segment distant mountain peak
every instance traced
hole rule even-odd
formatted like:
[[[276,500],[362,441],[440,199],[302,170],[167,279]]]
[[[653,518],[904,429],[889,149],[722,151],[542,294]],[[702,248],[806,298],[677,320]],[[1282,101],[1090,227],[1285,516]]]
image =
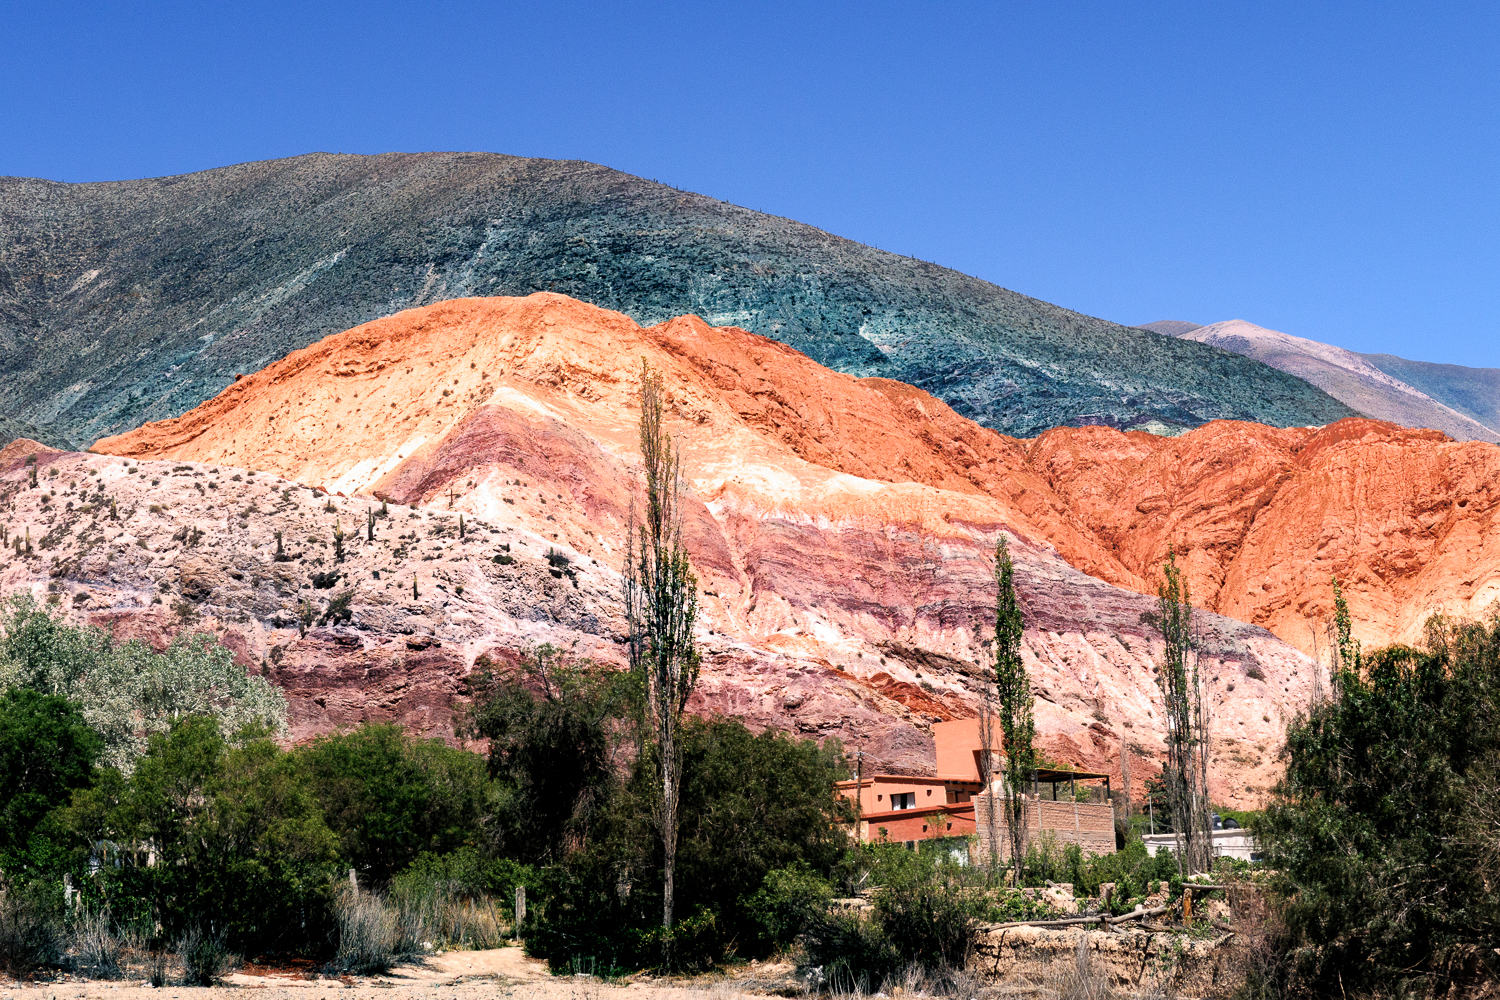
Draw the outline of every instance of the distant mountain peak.
[[[1236,318],[1171,335],[1203,343],[1255,359],[1312,383],[1336,398],[1368,416],[1406,426],[1437,429],[1457,440],[1478,440],[1500,443],[1500,431],[1462,412],[1393,375],[1357,353],[1335,346],[1261,327]]]

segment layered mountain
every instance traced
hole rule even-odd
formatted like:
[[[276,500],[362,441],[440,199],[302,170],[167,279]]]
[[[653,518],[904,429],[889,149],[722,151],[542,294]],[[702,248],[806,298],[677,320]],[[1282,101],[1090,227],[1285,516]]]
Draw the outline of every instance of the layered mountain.
[[[1496,381],[1485,376],[1486,370],[1461,369],[1457,372],[1435,370],[1459,366],[1427,366],[1386,355],[1390,362],[1378,365],[1374,359],[1338,347],[1256,326],[1241,319],[1201,326],[1169,320],[1144,327],[1171,336],[1197,341],[1253,358],[1312,383],[1363,414],[1409,427],[1437,429],[1459,441],[1474,440],[1500,442],[1500,421],[1489,424],[1474,414],[1496,411],[1496,397],[1485,393]],[[1459,385],[1469,405],[1462,411],[1393,374],[1390,369],[1404,369],[1450,396]]]
[[[579,653],[617,661],[619,552],[638,467],[634,448],[641,360],[663,372],[691,491],[687,536],[703,589],[702,639],[711,653],[699,706],[863,744],[886,766],[925,767],[924,721],[973,713],[993,596],[988,556],[1001,531],[1014,537],[1027,616],[1026,651],[1049,749],[1076,763],[1112,767],[1121,741],[1160,749],[1151,632],[1140,623],[1168,546],[1179,551],[1199,607],[1210,639],[1204,650],[1222,734],[1222,792],[1250,801],[1269,779],[1279,726],[1309,696],[1317,651],[1332,602],[1330,576],[1345,581],[1360,638],[1373,645],[1418,636],[1428,612],[1481,613],[1500,593],[1500,448],[1358,418],[1315,430],[1218,421],[1173,439],[1105,428],[1059,428],[1028,442],[979,427],[927,393],[891,380],[843,376],[768,338],[686,317],[644,329],[627,317],[549,293],[519,298],[457,300],[406,312],[334,336],[240,380],[194,412],[97,443],[96,450],[162,469],[213,472],[217,490],[244,489],[227,471],[246,467],[333,493],[324,523],[389,503],[403,518],[445,518],[446,529],[379,530],[352,599],[404,602],[414,580],[424,603],[442,581],[444,641],[495,658],[531,639],[578,644]],[[237,495],[224,506],[248,550],[225,548],[223,566],[274,560],[272,533]],[[271,635],[298,602],[248,609],[245,594],[216,614],[259,622],[255,650],[291,642]],[[497,605],[490,580],[500,555],[535,565]],[[488,548],[454,548],[459,513]],[[547,588],[584,602],[569,625]],[[544,566],[545,546],[566,558],[565,569]],[[426,562],[443,559],[445,577],[423,577]],[[301,486],[276,503],[314,502]],[[5,583],[42,579],[34,565]],[[363,635],[361,650],[392,638]]]
[[[778,339],[837,371],[896,379],[924,389],[985,426],[1027,438],[1053,426],[1093,424],[1174,432],[1225,417],[1282,426],[1326,424],[1353,411],[1307,382],[1236,354],[1084,316],[937,266],[857,244],[812,228],[587,163],[468,153],[356,156],[317,154],[158,179],[90,184],[0,178],[0,405],[0,414],[34,425],[52,443],[82,442],[182,413],[246,375],[331,334],[400,310],[456,297],[556,291],[624,313],[647,326],[689,313]]]
[[[1362,354],[1362,358],[1389,376],[1400,380],[1492,430],[1500,431],[1500,369],[1471,367],[1409,360],[1391,354]]]

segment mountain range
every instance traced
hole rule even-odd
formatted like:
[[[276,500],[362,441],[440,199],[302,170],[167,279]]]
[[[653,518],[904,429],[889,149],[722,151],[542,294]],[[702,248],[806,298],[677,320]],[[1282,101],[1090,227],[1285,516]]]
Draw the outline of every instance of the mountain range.
[[[391,154],[372,156],[317,154],[156,179],[84,184],[0,178],[0,408],[0,415],[35,426],[36,436],[66,447],[187,411],[232,382],[328,335],[407,308],[458,297],[554,291],[624,313],[646,326],[691,313],[714,325],[732,324],[786,343],[836,371],[891,378],[923,388],[982,425],[1026,438],[1055,426],[1092,424],[1176,433],[1212,419],[1251,420],[1277,426],[1322,425],[1354,412],[1307,382],[1229,352],[1086,316],[938,266],[865,246],[807,226],[591,164],[476,153]]]
[[[816,737],[837,736],[888,770],[932,770],[931,722],[975,714],[993,623],[992,548],[1010,537],[1026,616],[1025,647],[1044,750],[1054,759],[1116,774],[1125,749],[1153,771],[1165,744],[1150,613],[1162,561],[1175,552],[1198,608],[1215,726],[1215,801],[1256,805],[1275,778],[1278,734],[1319,686],[1337,577],[1365,645],[1418,641],[1429,614],[1481,615],[1500,595],[1500,453],[1485,423],[1486,372],[1367,357],[1242,323],[1117,326],[799,225],[590,165],[462,153],[378,157],[300,157],[157,180],[83,186],[0,179],[0,435],[16,439],[0,450],[0,591],[26,590],[114,632],[158,641],[183,628],[207,628],[289,694],[294,739],[377,718],[453,739],[465,675],[546,642],[607,664],[621,663],[620,544],[638,488],[638,394],[643,361],[661,372],[688,485],[686,538],[700,585],[703,678],[692,707]]]
[[[1411,361],[1389,354],[1358,354],[1346,349],[1260,327],[1242,320],[1232,320],[1204,326],[1182,321],[1159,321],[1142,327],[1166,335],[1209,344],[1250,357],[1304,379],[1365,415],[1407,426],[1437,429],[1458,440],[1500,441],[1500,371]]]
[[[409,639],[443,651],[450,686],[481,656],[510,660],[529,642],[549,641],[606,662],[618,661],[620,543],[639,476],[635,422],[641,360],[661,370],[691,493],[686,536],[701,586],[705,689],[699,707],[813,734],[836,735],[906,769],[928,767],[927,722],[973,714],[989,631],[990,553],[1000,532],[1013,537],[1027,619],[1025,642],[1043,734],[1059,760],[1113,768],[1122,740],[1159,752],[1161,705],[1152,670],[1158,642],[1144,623],[1162,559],[1174,547],[1202,614],[1222,741],[1224,793],[1250,802],[1270,780],[1277,726],[1311,694],[1336,575],[1346,587],[1358,637],[1370,645],[1417,638],[1430,611],[1472,614],[1500,595],[1500,536],[1495,536],[1500,448],[1358,418],[1315,429],[1217,421],[1174,438],[1097,427],[1056,428],[1029,442],[980,427],[926,392],[892,380],[843,376],[770,339],[685,316],[644,329],[624,315],[544,292],[521,298],[458,299],[400,313],[325,339],[240,380],[194,411],[95,444],[116,463],[111,479],[141,490],[131,516],[145,518],[158,569],[115,599],[105,562],[80,579],[66,550],[0,571],[4,586],[83,586],[105,613],[152,614],[147,595],[184,595],[182,564],[219,555],[208,613],[235,628],[256,663],[277,646],[309,672],[297,684],[325,699],[299,710],[309,730],[401,707],[400,691],[361,696],[346,656],[326,632],[310,647],[292,633],[302,599],[323,615],[331,597],[310,575],[338,570],[327,543],[343,522],[347,546],[354,632],[338,632],[357,665],[403,657]],[[301,584],[277,582],[278,531],[310,560]],[[364,517],[384,503],[403,507],[373,544],[358,540]],[[107,548],[137,561],[141,529],[112,526]],[[197,552],[167,542],[216,516]],[[37,522],[34,532],[56,546],[56,527]]]

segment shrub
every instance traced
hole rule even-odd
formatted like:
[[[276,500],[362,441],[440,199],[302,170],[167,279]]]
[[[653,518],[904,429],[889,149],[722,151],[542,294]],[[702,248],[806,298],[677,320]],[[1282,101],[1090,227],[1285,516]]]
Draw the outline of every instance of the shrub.
[[[0,966],[13,973],[23,973],[37,968],[55,965],[61,956],[63,942],[60,893],[48,893],[39,886],[20,886],[8,890],[0,900]]]
[[[241,959],[230,951],[221,935],[194,927],[178,940],[176,949],[183,968],[183,985],[207,987],[218,985],[224,976],[239,966]]]
[[[1500,812],[1495,805],[1500,776],[1500,615],[1483,624],[1429,619],[1425,650],[1396,646],[1364,657],[1348,637],[1347,609],[1336,592],[1342,668],[1334,675],[1336,698],[1314,706],[1287,726],[1286,769],[1271,805],[1252,826],[1270,866],[1283,874],[1281,917],[1292,940],[1307,987],[1324,990],[1401,988],[1404,977],[1421,976],[1436,991],[1448,975],[1449,959],[1476,943],[1500,940]]]
[[[787,947],[826,912],[833,895],[832,886],[817,874],[802,860],[790,866],[771,870],[766,876],[761,887],[749,900],[748,908],[762,927],[765,941],[774,947]]]
[[[982,897],[966,889],[955,877],[939,877],[926,882],[886,887],[876,892],[874,916],[897,956],[905,963],[918,964],[930,970],[965,967],[973,950],[974,928],[986,905]]]
[[[395,724],[367,724],[351,732],[322,737],[296,751],[325,822],[339,839],[342,856],[372,882],[383,884],[424,851],[443,855],[464,846],[478,847],[487,840],[481,820],[494,809],[482,756],[447,746],[442,740],[419,740]]]
[[[334,902],[338,940],[334,966],[339,971],[357,974],[372,974],[386,971],[401,958],[397,913],[377,895],[369,892],[358,893],[343,887]]]
[[[492,876],[490,868],[472,848],[463,848],[448,855],[423,854],[391,882],[389,900],[396,908],[403,925],[410,927],[413,938],[443,948],[490,948],[499,946],[504,935],[501,917],[504,889],[499,907],[491,894]]]
[[[49,811],[67,801],[73,789],[88,785],[93,763],[102,748],[102,741],[85,723],[77,709],[63,698],[22,689],[5,692],[0,698],[0,865],[12,872],[39,859],[28,856],[32,834]]]
[[[77,971],[94,979],[114,979],[120,976],[121,944],[111,931],[108,913],[98,910],[86,910],[74,920],[73,925],[68,934],[68,951],[72,967]]]

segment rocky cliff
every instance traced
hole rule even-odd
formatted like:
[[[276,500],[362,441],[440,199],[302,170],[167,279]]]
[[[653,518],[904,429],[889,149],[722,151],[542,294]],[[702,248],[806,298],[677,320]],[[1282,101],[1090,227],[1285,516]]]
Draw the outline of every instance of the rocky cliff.
[[[102,451],[250,465],[344,493],[381,492],[414,503],[448,502],[487,516],[519,514],[519,503],[569,529],[558,537],[601,549],[624,522],[625,496],[596,487],[545,510],[522,494],[506,505],[493,495],[504,480],[567,474],[580,481],[627,482],[627,473],[599,465],[607,453],[627,462],[634,448],[635,367],[644,356],[667,372],[695,489],[725,510],[798,510],[800,516],[1008,526],[1085,573],[1124,588],[1150,594],[1169,545],[1181,552],[1199,606],[1266,627],[1309,653],[1316,649],[1307,625],[1331,614],[1331,576],[1346,582],[1359,638],[1370,644],[1415,640],[1431,611],[1477,615],[1500,595],[1500,526],[1496,522],[1500,447],[1354,418],[1317,430],[1217,421],[1175,439],[1105,428],[1056,428],[1029,442],[975,425],[923,391],[893,381],[843,376],[764,338],[686,317],[644,330],[627,317],[543,293],[522,299],[460,300],[416,310],[339,334],[241,381],[192,413],[98,443]],[[466,471],[477,456],[504,458],[490,481]]]
[[[1353,412],[1306,382],[1235,354],[1084,316],[931,264],[866,247],[808,227],[591,164],[472,153],[426,153],[366,157],[322,154],[229,167],[176,177],[89,185],[0,177],[0,401],[0,414],[33,424],[55,444],[88,441],[189,410],[233,381],[329,335],[401,309],[461,296],[559,291],[654,324],[688,312],[773,337],[840,371],[889,377],[922,387],[982,424],[1025,437],[1064,423],[1180,430],[1216,418],[1251,419],[1280,426],[1328,423]]]
[[[1028,458],[1028,445],[974,425],[928,394],[899,383],[840,375],[771,340],[687,317],[651,328],[554,294],[447,302],[340,333],[245,378],[188,415],[98,443],[96,455],[55,452],[18,442],[5,451],[0,513],[11,536],[30,530],[30,553],[6,552],[0,586],[50,590],[64,606],[143,635],[207,622],[289,690],[298,736],[369,718],[397,718],[430,732],[448,732],[457,684],[481,655],[505,663],[529,642],[549,641],[606,662],[620,663],[619,556],[635,475],[636,396],[642,358],[664,373],[691,490],[687,536],[701,587],[704,678],[692,706],[861,746],[883,767],[917,771],[933,766],[930,722],[974,713],[994,594],[988,558],[1000,531],[1013,536],[1027,614],[1025,645],[1046,750],[1076,764],[1117,770],[1121,744],[1135,747],[1138,776],[1160,752],[1161,707],[1153,673],[1153,638],[1140,621],[1151,600],[1070,566],[1051,538],[1129,578]],[[1274,750],[1283,720],[1306,700],[1312,661],[1262,628],[1206,614],[1206,668],[1220,731],[1214,780],[1221,802],[1255,802],[1275,774]],[[39,488],[30,489],[25,457],[38,454]],[[347,622],[332,602],[347,593]]]

